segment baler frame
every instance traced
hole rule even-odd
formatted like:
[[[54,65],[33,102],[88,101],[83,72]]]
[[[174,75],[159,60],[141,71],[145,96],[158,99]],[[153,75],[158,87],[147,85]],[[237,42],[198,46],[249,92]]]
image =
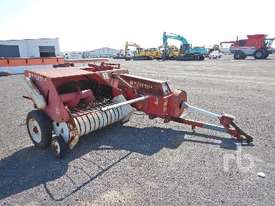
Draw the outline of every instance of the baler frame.
[[[27,121],[28,131],[34,145],[45,149],[50,143],[54,153],[58,158],[63,155],[67,145],[72,149],[78,141],[79,137],[117,122],[124,123],[128,121],[134,108],[147,114],[150,119],[157,118],[163,119],[165,123],[172,121],[191,126],[193,130],[198,127],[228,133],[237,141],[246,141],[249,143],[253,141],[252,137],[248,135],[235,124],[233,116],[226,114],[217,114],[191,105],[187,103],[187,95],[185,91],[181,90],[172,91],[166,81],[155,80],[132,75],[128,74],[128,70],[121,69],[120,65],[103,63],[100,65],[91,65],[85,68],[60,68],[36,71],[26,71],[25,74],[27,85],[28,96],[24,97],[32,101],[36,109],[28,114]],[[217,118],[222,126],[186,119],[181,117],[187,110],[191,110],[202,113]],[[40,130],[42,143],[36,141],[32,136],[39,133]],[[35,124],[28,123],[36,120]],[[47,122],[47,126],[42,122]]]

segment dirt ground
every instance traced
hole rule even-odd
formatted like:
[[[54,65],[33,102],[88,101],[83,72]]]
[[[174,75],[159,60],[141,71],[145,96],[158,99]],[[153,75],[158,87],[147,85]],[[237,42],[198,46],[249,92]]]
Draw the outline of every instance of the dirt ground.
[[[96,132],[82,138],[79,144],[61,160],[55,159],[49,150],[40,150],[33,147],[26,130],[25,119],[28,112],[32,109],[31,104],[21,97],[24,93],[22,86],[23,77],[20,75],[0,78],[0,183],[0,205],[115,205],[275,205],[275,128],[275,55],[268,60],[257,60],[249,59],[241,61],[233,61],[231,56],[218,60],[207,60],[200,62],[150,61],[126,62],[122,60],[111,61],[119,62],[133,74],[158,79],[167,80],[172,87],[187,90],[189,103],[218,113],[225,112],[236,116],[236,121],[241,127],[255,138],[253,145],[249,146],[239,146],[232,141],[229,135],[200,129],[194,135],[190,127],[174,123],[165,124],[159,119],[151,120],[145,115],[136,114],[132,116],[131,121],[123,126],[113,126]],[[215,123],[216,121],[202,115],[189,113],[189,117]],[[267,175],[263,178],[257,176],[258,171]]]

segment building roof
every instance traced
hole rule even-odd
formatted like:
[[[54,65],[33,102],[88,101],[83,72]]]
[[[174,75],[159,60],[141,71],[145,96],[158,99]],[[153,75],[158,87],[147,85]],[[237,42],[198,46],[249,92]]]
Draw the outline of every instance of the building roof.
[[[115,51],[119,51],[119,50],[107,47],[103,47],[101,48],[100,48],[88,51],[89,52],[95,52],[103,50],[110,50]]]
[[[0,40],[1,41],[18,41],[33,40],[56,40],[60,38],[56,37],[54,38],[36,38],[30,39],[32,38],[28,39],[12,39]]]

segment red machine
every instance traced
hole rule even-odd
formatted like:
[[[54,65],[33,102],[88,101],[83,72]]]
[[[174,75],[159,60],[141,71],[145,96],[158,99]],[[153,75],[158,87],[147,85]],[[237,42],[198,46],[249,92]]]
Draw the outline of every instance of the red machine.
[[[136,76],[128,74],[128,71],[120,68],[120,65],[107,63],[103,63],[100,65],[91,65],[87,68],[81,69],[72,67],[51,69],[38,71],[25,71],[25,78],[28,95],[24,97],[32,101],[34,105],[35,109],[27,114],[27,128],[31,139],[35,146],[42,148],[46,148],[49,144],[57,157],[62,157],[67,146],[72,149],[78,141],[79,137],[117,122],[124,123],[128,121],[134,109],[142,111],[151,118],[162,118],[165,123],[172,121],[184,124],[191,125],[193,130],[197,127],[205,128],[227,133],[233,137],[238,141],[243,141],[252,142],[253,138],[245,133],[233,122],[234,117],[226,114],[217,114],[192,106],[187,103],[187,95],[185,91],[181,90],[172,91],[166,81],[155,80]],[[192,110],[212,116],[219,120],[221,126],[185,119],[180,116],[187,110]]]
[[[234,41],[229,41],[221,42],[220,45],[227,44],[231,44],[230,48],[230,52],[234,55],[234,59],[244,59],[248,56],[254,56],[255,59],[265,59],[272,53],[272,49],[271,46],[275,38],[266,38],[267,35],[263,34],[258,34],[254,35],[247,35],[247,39],[238,40]]]

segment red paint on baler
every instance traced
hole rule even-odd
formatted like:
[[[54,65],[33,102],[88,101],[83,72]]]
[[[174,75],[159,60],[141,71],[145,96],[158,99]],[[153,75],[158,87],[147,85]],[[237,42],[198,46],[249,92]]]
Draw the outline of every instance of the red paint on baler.
[[[47,101],[47,107],[43,110],[53,121],[60,122],[68,122],[73,123],[70,110],[76,107],[80,101],[80,99],[84,99],[86,104],[91,103],[94,98],[92,94],[96,92],[94,91],[79,90],[73,93],[61,94],[58,92],[58,88],[68,83],[74,82],[87,81],[90,83],[96,83],[99,89],[107,88],[111,94],[111,98],[123,94],[127,100],[135,99],[144,96],[150,96],[142,101],[140,101],[132,104],[132,106],[138,110],[145,112],[150,118],[159,117],[167,121],[174,121],[189,125],[193,128],[198,127],[204,127],[204,123],[180,118],[186,108],[182,104],[187,101],[187,95],[185,91],[179,90],[172,91],[166,81],[155,80],[131,75],[129,75],[127,70],[119,69],[119,67],[101,64],[103,65],[97,66],[91,65],[83,70],[72,68],[63,68],[32,72],[26,70],[25,75],[33,80],[34,83]],[[251,137],[247,135],[233,123],[233,119],[228,115],[223,115],[220,120],[220,122],[224,127],[226,132],[230,134],[239,140],[244,136],[251,141],[253,141]],[[107,90],[99,90],[104,93]]]

